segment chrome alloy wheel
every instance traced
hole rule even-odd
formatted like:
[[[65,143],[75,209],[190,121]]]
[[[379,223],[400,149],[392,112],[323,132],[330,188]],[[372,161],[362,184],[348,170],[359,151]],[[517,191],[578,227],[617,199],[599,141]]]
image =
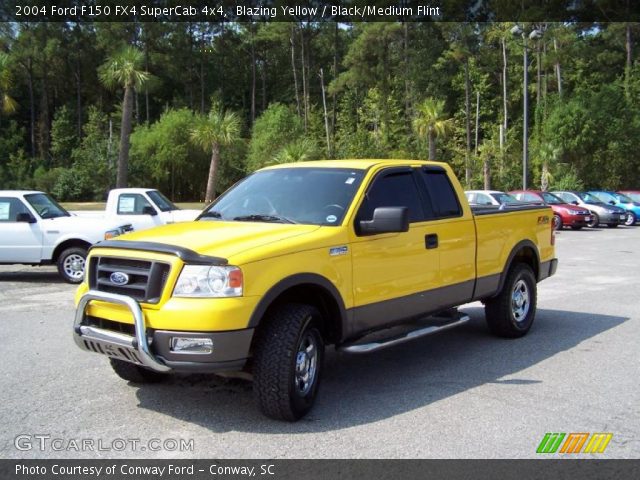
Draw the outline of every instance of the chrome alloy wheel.
[[[67,276],[72,279],[76,280],[80,280],[83,278],[85,267],[85,258],[78,254],[72,254],[64,259],[63,266],[64,271]]]
[[[514,319],[517,323],[523,322],[526,318],[530,308],[530,295],[527,283],[521,279],[516,282],[512,294],[511,308]]]
[[[295,386],[298,394],[301,396],[307,395],[312,388],[316,380],[318,356],[318,349],[315,336],[310,332],[306,332],[299,344],[298,351],[296,356],[295,375]]]

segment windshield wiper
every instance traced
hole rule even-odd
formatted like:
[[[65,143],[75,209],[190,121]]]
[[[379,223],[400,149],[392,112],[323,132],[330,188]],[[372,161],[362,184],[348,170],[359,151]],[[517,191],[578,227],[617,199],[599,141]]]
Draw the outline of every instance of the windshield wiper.
[[[222,217],[221,213],[213,210],[212,210],[202,213],[200,217],[201,218],[214,218],[221,219]]]
[[[277,215],[257,214],[248,215],[238,216],[233,218],[234,221],[256,221],[263,222],[286,223],[294,224],[298,222],[292,220],[282,216]]]

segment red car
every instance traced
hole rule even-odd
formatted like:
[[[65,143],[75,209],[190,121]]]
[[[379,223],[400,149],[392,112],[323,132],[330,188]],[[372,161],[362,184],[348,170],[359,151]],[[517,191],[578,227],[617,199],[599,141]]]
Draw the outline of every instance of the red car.
[[[579,230],[587,225],[591,220],[591,212],[585,208],[566,203],[566,202],[552,193],[535,190],[519,190],[508,192],[520,201],[536,203],[542,203],[551,207],[554,213],[553,226],[557,231],[565,226],[568,226],[575,230]]]

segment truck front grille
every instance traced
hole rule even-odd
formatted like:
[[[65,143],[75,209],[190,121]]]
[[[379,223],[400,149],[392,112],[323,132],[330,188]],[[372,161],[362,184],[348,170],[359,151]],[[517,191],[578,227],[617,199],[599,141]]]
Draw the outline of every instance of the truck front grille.
[[[92,257],[89,267],[89,284],[91,289],[118,294],[126,295],[138,301],[148,303],[157,303],[160,299],[170,271],[170,265],[162,262],[136,260],[123,258],[105,257]],[[113,276],[117,273],[124,274]]]

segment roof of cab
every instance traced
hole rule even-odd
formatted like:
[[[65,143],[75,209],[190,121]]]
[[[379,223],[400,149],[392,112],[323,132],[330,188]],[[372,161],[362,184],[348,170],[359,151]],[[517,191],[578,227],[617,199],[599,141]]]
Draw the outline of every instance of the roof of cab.
[[[419,160],[403,159],[342,159],[338,160],[318,160],[281,164],[264,167],[262,170],[284,168],[303,168],[307,167],[326,168],[341,168],[365,170],[377,165],[390,166],[399,165],[397,166],[408,165],[445,165],[442,163]]]
[[[30,190],[0,190],[0,195],[19,196],[23,196],[29,194],[41,194],[45,192]]]

